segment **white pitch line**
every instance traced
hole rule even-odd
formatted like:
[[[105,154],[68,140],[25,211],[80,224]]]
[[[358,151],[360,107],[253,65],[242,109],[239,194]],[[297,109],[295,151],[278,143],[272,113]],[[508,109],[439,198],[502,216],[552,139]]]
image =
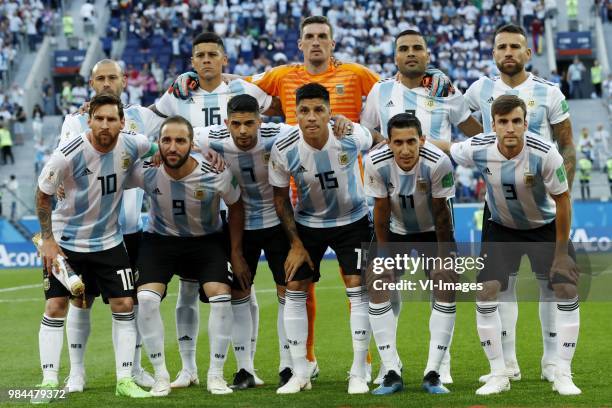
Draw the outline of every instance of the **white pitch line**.
[[[33,284],[29,285],[25,285],[13,287],[4,288],[0,288],[0,293],[5,292],[9,292],[22,290],[36,288],[41,287],[41,284]]]

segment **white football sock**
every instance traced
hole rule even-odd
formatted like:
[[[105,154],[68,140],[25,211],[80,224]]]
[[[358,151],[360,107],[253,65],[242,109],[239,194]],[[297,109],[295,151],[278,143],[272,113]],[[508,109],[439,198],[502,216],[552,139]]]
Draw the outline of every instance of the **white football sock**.
[[[240,299],[236,299],[231,301],[233,316],[233,322],[231,336],[235,356],[237,363],[237,371],[244,369],[253,375],[254,371],[253,363],[251,357],[251,337],[252,333],[251,302],[250,296]]]
[[[430,338],[428,359],[424,374],[433,371],[439,373],[441,363],[449,349],[455,322],[456,314],[456,303],[447,303],[435,301],[432,309],[429,322]]]
[[[70,362],[70,371],[73,375],[78,373],[83,374],[85,371],[84,360],[84,356],[88,339],[91,329],[91,309],[80,308],[70,304],[66,319],[66,333]]]
[[[558,342],[557,350],[558,358],[558,367],[563,371],[571,371],[571,364],[576,348],[579,333],[580,317],[578,298],[557,300],[557,318],[556,323]]]
[[[210,362],[208,376],[223,376],[223,370],[232,333],[233,319],[231,300],[231,294],[216,295],[209,298],[210,306],[210,312],[208,322],[208,328],[210,352]]]
[[[252,285],[251,288],[250,300],[251,316],[252,322],[251,345],[251,360],[254,365],[254,358],[256,350],[258,336],[259,322],[259,306],[257,300],[255,289],[255,285]]]
[[[280,357],[279,368],[279,372],[287,367],[292,368],[292,360],[288,342],[285,330],[284,318],[285,302],[285,297],[278,297],[277,329],[279,344],[279,351]]]
[[[292,365],[294,373],[297,377],[305,379],[308,378],[307,362],[306,357],[306,344],[308,333],[308,321],[306,307],[307,292],[287,290],[285,296],[284,325],[291,356],[292,358]]]
[[[544,280],[537,279],[540,287],[539,310],[539,315],[541,324],[543,344],[543,351],[542,362],[548,364],[554,364],[557,359],[557,337],[556,326],[557,304],[554,293],[555,292],[548,288],[549,283],[548,279]]]
[[[196,354],[196,347],[199,329],[199,283],[197,282],[182,280],[179,281],[179,288],[175,314],[176,314],[176,325],[178,345],[182,363],[182,368],[187,370],[193,373],[197,373]]]
[[[505,363],[502,350],[501,329],[501,322],[499,314],[497,301],[476,301],[477,317],[477,328],[482,347],[490,363],[492,373],[503,375],[505,374]]]
[[[165,362],[164,339],[164,324],[161,316],[160,309],[161,295],[156,292],[149,290],[140,290],[137,295],[139,304],[139,315],[137,319],[137,325],[147,352],[150,361],[155,371],[155,377],[161,377],[169,379],[169,374],[167,370]]]
[[[369,303],[369,318],[370,324],[381,359],[381,363],[385,368],[386,372],[393,370],[400,375],[400,370],[396,345],[396,327],[395,323],[396,319],[393,313],[391,302],[388,301],[380,304]]]
[[[43,374],[43,381],[53,381],[58,382],[58,376],[61,352],[63,346],[64,328],[65,318],[51,318],[44,314],[43,315],[39,331],[39,349],[41,366]]]
[[[126,378],[131,377],[133,364],[134,351],[136,343],[136,324],[134,312],[133,311],[126,313],[112,313],[112,336],[115,355],[117,381]]]
[[[135,375],[139,374],[142,369],[141,364],[141,351],[143,346],[143,342],[142,337],[138,328],[138,317],[139,309],[138,304],[134,304],[134,311],[136,322],[137,331],[135,351],[134,354],[134,365],[132,370],[132,374]]]
[[[368,348],[371,336],[371,331],[368,313],[368,297],[365,287],[359,286],[360,287],[347,288],[346,292],[351,305],[350,316],[350,326],[352,338],[354,357],[350,372],[353,375],[360,377],[365,378]]]
[[[516,352],[516,328],[518,317],[518,305],[516,295],[516,275],[510,275],[509,278],[507,290],[499,293],[498,300],[498,309],[501,322],[501,336],[503,355],[506,362],[513,362],[517,361]]]
[[[393,293],[392,291],[390,302],[392,306],[393,313],[396,320],[396,327],[398,322],[402,307],[402,299],[400,293],[396,291],[394,291]],[[397,326],[396,329],[397,331]]]

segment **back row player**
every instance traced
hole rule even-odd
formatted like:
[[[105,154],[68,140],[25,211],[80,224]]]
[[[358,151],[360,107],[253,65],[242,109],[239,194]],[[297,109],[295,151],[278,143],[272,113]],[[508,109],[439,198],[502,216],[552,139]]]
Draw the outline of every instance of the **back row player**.
[[[241,78],[256,85],[270,95],[280,99],[280,107],[286,122],[291,125],[297,124],[297,119],[295,95],[297,89],[306,84],[316,82],[324,86],[330,94],[330,104],[334,114],[343,116],[354,122],[359,122],[362,109],[362,99],[366,97],[379,79],[378,75],[360,64],[334,61],[333,56],[335,45],[333,27],[325,16],[310,16],[303,20],[300,26],[300,34],[297,45],[304,57],[303,64],[291,64],[279,66],[258,75]],[[314,351],[314,322],[316,314],[316,305],[314,285],[310,285],[307,303],[309,326],[307,350],[310,371],[315,374],[318,370]],[[439,70],[428,70],[421,78],[430,95],[445,96],[451,81]],[[175,83],[175,95],[189,99],[189,90],[197,88],[198,74],[191,72],[181,74]],[[225,74],[228,79],[239,78],[238,76]],[[294,202],[296,197],[292,195]]]

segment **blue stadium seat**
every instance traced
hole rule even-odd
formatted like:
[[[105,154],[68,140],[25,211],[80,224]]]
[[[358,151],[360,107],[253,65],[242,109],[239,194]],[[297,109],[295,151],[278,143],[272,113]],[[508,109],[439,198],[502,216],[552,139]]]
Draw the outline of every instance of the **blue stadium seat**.
[[[25,216],[19,220],[19,224],[24,228],[32,235],[36,234],[36,233],[40,232],[40,225],[38,220],[37,217],[33,216]]]
[[[5,219],[0,219],[0,242],[5,243],[24,243],[28,242],[25,237],[23,237],[21,233],[16,229]]]

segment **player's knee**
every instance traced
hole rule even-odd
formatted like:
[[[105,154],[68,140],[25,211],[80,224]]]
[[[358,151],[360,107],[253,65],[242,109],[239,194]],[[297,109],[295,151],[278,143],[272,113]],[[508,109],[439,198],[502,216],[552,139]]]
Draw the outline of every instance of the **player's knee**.
[[[306,292],[308,289],[310,282],[310,280],[301,280],[299,281],[291,281],[287,283],[287,287],[286,288],[287,290],[296,291]]]
[[[492,301],[497,300],[497,298],[501,288],[501,283],[496,280],[490,281],[482,282],[482,290],[477,292],[477,301]]]
[[[76,307],[82,309],[90,309],[92,306],[95,299],[95,297],[93,296],[86,296],[84,300],[82,297],[74,298],[73,297],[70,301],[71,304]]]
[[[233,293],[231,289],[227,284],[216,282],[208,282],[203,285],[203,289],[205,293],[208,298],[215,296],[230,294]]]
[[[556,299],[574,299],[577,295],[577,289],[576,285],[569,283],[558,283],[553,285],[553,289],[555,294]]]
[[[362,285],[361,275],[344,275],[343,278],[346,288],[351,288],[358,287]]]
[[[250,296],[251,291],[249,287],[249,289],[236,289],[232,288],[231,291],[232,299],[235,300],[239,299],[243,299],[248,296]]]
[[[63,318],[66,316],[68,308],[68,298],[60,297],[51,298],[46,301],[45,308],[45,315],[51,318]]]
[[[121,298],[113,298],[109,299],[109,301],[112,312],[117,313],[128,313],[132,311],[134,305],[132,297],[125,297]]]
[[[277,285],[276,284],[277,295],[278,297],[283,298],[285,297],[286,288],[285,286]]]

